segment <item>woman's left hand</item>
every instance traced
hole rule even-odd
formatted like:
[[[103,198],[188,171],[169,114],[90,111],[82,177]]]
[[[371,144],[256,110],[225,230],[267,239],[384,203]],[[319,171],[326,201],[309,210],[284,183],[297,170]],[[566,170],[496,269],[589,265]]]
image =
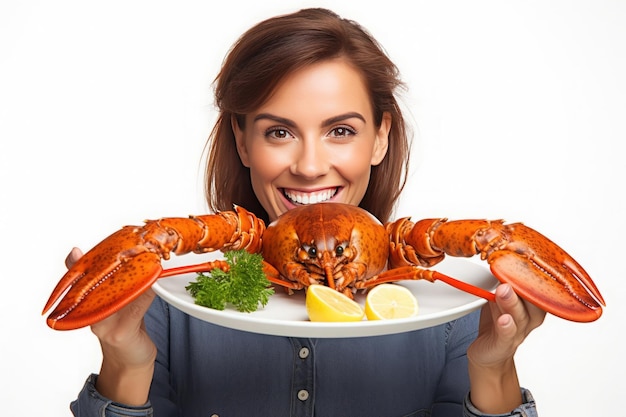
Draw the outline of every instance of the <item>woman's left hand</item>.
[[[496,290],[496,302],[485,305],[482,309],[481,313],[478,337],[468,349],[468,357],[476,365],[492,368],[504,363],[513,358],[514,353],[531,331],[540,326],[544,320],[546,312],[520,298],[514,291],[510,284],[500,284]]]
[[[506,413],[511,411],[521,403],[521,394],[514,361],[514,355],[517,349],[529,334],[533,330],[541,325],[545,318],[546,312],[527,302],[517,295],[510,284],[500,284],[496,290],[496,302],[490,302],[482,308],[478,336],[468,349],[467,354],[468,358],[471,389],[470,396],[474,405],[483,412],[493,414]]]

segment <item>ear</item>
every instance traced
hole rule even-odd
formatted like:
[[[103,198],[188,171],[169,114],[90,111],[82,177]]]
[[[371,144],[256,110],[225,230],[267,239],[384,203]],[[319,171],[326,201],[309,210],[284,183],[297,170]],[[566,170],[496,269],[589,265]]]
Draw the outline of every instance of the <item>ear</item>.
[[[244,132],[240,127],[235,115],[231,115],[231,128],[234,134],[237,151],[239,155],[241,161],[244,166],[249,168],[249,156],[245,141],[245,136]]]
[[[389,134],[392,124],[392,118],[390,112],[384,112],[382,119],[381,124],[376,135],[371,161],[371,165],[376,165],[380,164],[386,155],[388,150],[389,138]]]

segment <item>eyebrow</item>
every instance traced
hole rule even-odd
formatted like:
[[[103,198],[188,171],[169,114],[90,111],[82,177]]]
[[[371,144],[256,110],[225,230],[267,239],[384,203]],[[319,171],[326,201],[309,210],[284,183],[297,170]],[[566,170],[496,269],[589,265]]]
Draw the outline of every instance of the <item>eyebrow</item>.
[[[262,120],[269,120],[283,124],[288,127],[294,127],[297,125],[293,120],[274,115],[270,113],[261,113],[256,115],[252,122],[256,122]],[[324,127],[331,125],[338,122],[352,118],[356,118],[362,120],[365,124],[366,120],[360,113],[356,112],[349,112],[347,113],[341,114],[324,120],[321,125]]]

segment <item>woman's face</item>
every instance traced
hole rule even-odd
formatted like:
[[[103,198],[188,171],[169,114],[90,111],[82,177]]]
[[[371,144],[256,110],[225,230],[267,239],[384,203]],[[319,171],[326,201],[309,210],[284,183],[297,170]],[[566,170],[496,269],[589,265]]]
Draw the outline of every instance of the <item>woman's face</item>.
[[[246,115],[246,127],[242,131],[234,120],[233,125],[238,151],[243,164],[250,169],[252,185],[257,197],[272,221],[286,211],[299,205],[328,201],[358,205],[365,194],[369,181],[371,166],[381,162],[387,151],[389,130],[391,126],[391,116],[385,113],[380,128],[375,126],[369,95],[360,74],[344,61],[338,59],[315,64],[297,71],[284,79],[269,100],[254,112]]]

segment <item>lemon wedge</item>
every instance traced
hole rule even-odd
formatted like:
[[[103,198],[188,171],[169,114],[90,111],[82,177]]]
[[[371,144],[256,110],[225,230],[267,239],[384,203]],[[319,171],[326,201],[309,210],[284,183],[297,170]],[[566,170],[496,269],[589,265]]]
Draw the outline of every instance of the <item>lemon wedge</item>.
[[[416,316],[418,312],[418,304],[417,300],[410,290],[403,286],[392,284],[381,284],[371,289],[367,295],[365,305],[365,313],[368,320],[378,320],[404,318]]]
[[[356,302],[345,295],[329,287],[319,284],[315,284],[308,287],[306,294],[306,308],[310,321],[335,322],[350,322],[362,320],[365,314],[362,307]]]

